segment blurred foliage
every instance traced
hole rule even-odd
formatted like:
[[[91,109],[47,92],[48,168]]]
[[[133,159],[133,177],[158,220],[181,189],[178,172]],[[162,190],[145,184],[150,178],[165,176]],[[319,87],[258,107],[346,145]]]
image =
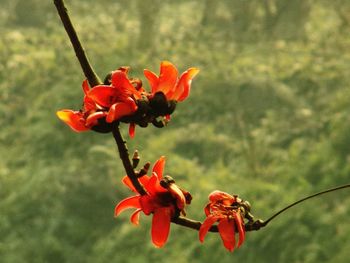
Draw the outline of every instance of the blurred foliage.
[[[192,204],[188,209],[189,216],[201,220],[205,218],[202,209],[211,190],[218,189],[237,194],[251,202],[255,216],[265,219],[278,209],[297,199],[320,190],[349,182],[350,166],[350,50],[350,1],[301,0],[295,1],[281,0],[163,1],[139,0],[67,1],[71,16],[92,63],[101,77],[122,65],[131,65],[133,76],[142,76],[142,69],[146,67],[157,72],[161,60],[171,60],[182,71],[191,66],[198,66],[202,71],[194,81],[191,97],[179,105],[169,126],[161,130],[151,127],[147,129],[138,128],[136,138],[128,141],[130,150],[139,149],[143,162],[154,162],[161,154],[168,157],[166,171],[195,196]],[[80,86],[84,77],[51,1],[27,0],[2,0],[0,15],[0,114],[1,125],[0,144],[0,261],[8,263],[25,262],[178,262],[306,262],[347,262],[350,255],[350,199],[348,191],[334,193],[308,202],[281,216],[263,230],[247,234],[246,244],[232,254],[225,251],[218,236],[210,234],[203,245],[198,242],[197,232],[174,225],[168,244],[161,250],[153,248],[149,237],[150,218],[142,217],[140,226],[136,228],[129,224],[127,213],[114,220],[113,209],[115,204],[130,193],[119,181],[124,173],[112,137],[91,132],[75,134],[55,117],[55,111],[62,108],[80,108],[82,94]]]

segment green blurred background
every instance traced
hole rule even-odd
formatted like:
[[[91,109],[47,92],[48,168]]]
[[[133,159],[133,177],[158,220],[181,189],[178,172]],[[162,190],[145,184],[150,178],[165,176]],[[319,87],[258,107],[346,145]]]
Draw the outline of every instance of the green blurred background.
[[[131,65],[131,76],[140,77],[145,67],[158,73],[160,60],[170,60],[182,71],[193,65],[202,70],[193,82],[191,97],[179,105],[168,127],[161,129],[150,127],[146,129],[137,128],[136,138],[128,141],[130,150],[139,149],[143,162],[154,161],[161,155],[167,155],[166,173],[172,175],[182,187],[190,191],[194,197],[193,203],[188,209],[188,215],[199,220],[204,220],[203,208],[210,192],[217,189],[237,194],[251,202],[254,215],[264,219],[291,202],[314,192],[349,182],[350,166],[350,0],[228,0],[224,1],[206,0],[119,0],[66,0],[71,16],[92,63],[101,77],[122,65]],[[151,217],[142,216],[140,227],[131,226],[128,212],[115,219],[113,215],[115,204],[131,194],[119,181],[124,174],[112,136],[89,132],[77,135],[55,117],[56,110],[64,108],[80,109],[82,97],[81,83],[84,77],[52,2],[48,0],[0,0],[0,143],[0,262],[10,263],[27,262],[270,262],[347,262],[350,257],[350,197],[348,189],[309,201],[278,217],[266,229],[248,233],[245,244],[232,254],[226,251],[217,235],[209,234],[203,244],[199,244],[197,232],[173,225],[168,243],[163,249],[155,249],[151,243],[149,233]],[[127,127],[123,126],[123,133],[127,135]]]

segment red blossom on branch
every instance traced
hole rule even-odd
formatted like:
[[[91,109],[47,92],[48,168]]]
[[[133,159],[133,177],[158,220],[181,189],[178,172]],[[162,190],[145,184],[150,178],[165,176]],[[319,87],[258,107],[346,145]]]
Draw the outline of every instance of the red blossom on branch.
[[[199,71],[197,68],[189,68],[178,79],[178,72],[175,66],[166,60],[161,63],[160,76],[146,69],[144,72],[151,85],[151,92],[146,92],[142,86],[141,80],[137,79],[130,79],[127,75],[130,67],[122,67],[112,72],[106,77],[105,84],[101,85],[97,85],[90,89],[86,80],[83,83],[84,97],[82,110],[77,111],[66,109],[57,112],[57,116],[68,125],[76,132],[86,131],[91,129],[100,132],[110,132],[112,128],[111,123],[118,121],[129,123],[129,133],[130,137],[134,137],[136,124],[145,127],[150,123],[154,124],[157,127],[163,127],[170,119],[170,115],[175,109],[177,102],[182,101],[188,97],[190,90],[192,80]],[[157,120],[161,116],[164,120]]]
[[[67,109],[61,110],[57,112],[57,116],[68,125],[76,132],[86,131],[91,129],[102,132],[108,132],[112,129],[110,123],[116,121],[125,116],[133,114],[137,109],[136,100],[141,98],[140,92],[133,86],[127,75],[127,68],[120,68],[111,74],[111,85],[98,85],[90,89],[86,80],[83,83],[84,98],[83,103],[83,107],[80,111],[75,111]]]
[[[238,232],[239,234],[239,239],[237,247],[240,247],[243,242],[245,238],[245,234],[244,217],[245,210],[241,208],[240,204],[242,200],[236,196],[233,196],[227,193],[219,191],[213,191],[209,196],[209,202],[204,210],[207,217],[201,226],[199,232],[199,238],[201,242],[204,242],[204,239],[211,226],[218,221],[218,230],[224,245],[227,250],[232,251],[234,250],[236,244],[235,233]]]
[[[147,69],[144,70],[144,74],[150,83],[152,96],[159,92],[161,92],[166,96],[167,100],[183,101],[189,96],[191,85],[192,79],[199,73],[199,69],[193,67],[186,70],[178,79],[178,70],[173,64],[168,61],[162,61],[160,67],[160,75],[158,76],[153,72]]]
[[[130,123],[129,133],[134,135],[135,129],[135,123],[142,127],[147,127],[149,122],[155,126],[161,128],[165,126],[170,120],[170,116],[174,111],[178,102],[185,100],[189,96],[192,80],[198,73],[199,69],[192,67],[187,70],[178,77],[178,70],[173,64],[167,61],[162,61],[161,63],[159,76],[147,69],[144,70],[144,74],[150,84],[151,88],[150,92],[145,91],[144,89],[140,89],[142,98],[136,102],[139,107],[137,112],[130,118],[125,121]]]
[[[84,131],[89,130],[94,126],[98,124],[98,120],[105,117],[107,113],[103,108],[98,106],[88,95],[90,89],[87,80],[82,82],[82,86],[84,93],[83,106],[81,110],[77,111],[66,109],[61,110],[56,113],[59,119],[60,119],[76,132],[80,132]]]
[[[141,176],[138,180],[144,187],[148,194],[142,195],[138,194],[122,200],[115,208],[115,216],[118,216],[120,213],[129,208],[136,208],[130,219],[133,224],[138,225],[139,223],[139,216],[141,211],[146,215],[153,214],[151,234],[153,244],[157,247],[162,247],[166,242],[169,234],[171,219],[180,214],[185,214],[185,205],[190,203],[191,199],[191,195],[178,187],[170,176],[163,176],[163,172],[165,164],[165,157],[162,156],[154,165],[152,171],[152,176],[145,175]],[[127,186],[134,192],[137,192],[129,177],[125,176],[122,181]]]

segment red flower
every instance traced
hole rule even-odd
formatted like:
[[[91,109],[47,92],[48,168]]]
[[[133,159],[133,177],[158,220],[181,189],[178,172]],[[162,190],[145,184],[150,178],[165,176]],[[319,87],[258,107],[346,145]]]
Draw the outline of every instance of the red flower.
[[[137,110],[137,106],[135,101],[141,98],[141,93],[134,87],[130,81],[127,76],[128,68],[124,67],[112,72],[111,78],[111,85],[99,85],[95,87],[89,91],[88,95],[95,103],[104,108],[108,109],[108,113],[106,117],[106,122],[111,123],[125,116],[131,115]]]
[[[129,131],[130,138],[134,136],[136,124],[142,127],[147,127],[150,122],[155,126],[160,128],[165,126],[176,107],[177,102],[183,101],[189,96],[192,79],[196,76],[199,71],[197,68],[190,68],[178,77],[178,72],[175,66],[167,61],[162,61],[159,76],[147,69],[143,72],[150,83],[151,88],[151,92],[147,92],[143,89],[141,79],[129,79],[127,75],[129,67],[122,67],[108,75],[104,84],[95,86],[90,90],[86,80],[83,83],[83,89],[85,94],[83,110],[77,111],[69,110],[65,109],[57,112],[57,116],[74,130],[78,132],[89,130],[91,129],[100,132],[109,132],[113,128],[110,124],[116,121],[122,121],[130,124]],[[158,119],[158,117],[163,117],[163,119]]]
[[[138,109],[135,101],[141,98],[141,94],[131,83],[127,76],[128,68],[121,68],[111,73],[111,85],[98,85],[90,89],[86,80],[83,82],[84,98],[83,109],[79,111],[68,110],[66,109],[57,112],[57,116],[75,131],[79,132],[88,130],[100,124],[98,120],[104,118],[105,126],[125,116],[131,115]]]
[[[171,63],[167,61],[162,61],[160,67],[160,75],[158,76],[150,70],[146,69],[144,71],[144,75],[148,80],[150,84],[151,88],[151,92],[153,96],[158,92],[162,92],[166,97],[167,101],[168,100],[182,101],[187,98],[190,92],[191,83],[193,78],[199,73],[199,69],[195,68],[190,68],[187,70],[178,78],[178,71],[176,67]]]
[[[209,199],[210,203],[206,206],[204,210],[207,217],[201,226],[199,232],[199,238],[202,243],[206,235],[210,228],[215,222],[219,222],[218,227],[219,233],[226,249],[233,251],[236,245],[235,234],[237,231],[239,234],[239,239],[237,247],[240,247],[244,240],[245,236],[244,216],[239,204],[242,200],[236,196],[232,196],[224,192],[218,191],[214,191],[209,195]]]
[[[157,247],[162,247],[166,242],[169,234],[171,219],[180,213],[185,213],[184,210],[185,204],[190,204],[191,197],[189,193],[180,189],[168,175],[163,178],[163,172],[165,164],[165,157],[163,156],[154,164],[152,171],[152,176],[145,175],[139,178],[140,183],[142,184],[147,192],[147,195],[138,195],[132,196],[121,201],[115,208],[115,216],[117,216],[126,209],[131,208],[136,208],[136,211],[132,214],[130,219],[133,224],[138,225],[139,223],[139,215],[141,211],[146,215],[153,213],[151,235],[153,244]],[[128,176],[125,176],[122,181],[126,185],[133,191],[137,193]]]
[[[78,111],[71,110],[67,109],[61,110],[56,113],[59,119],[63,121],[75,131],[80,132],[85,131],[90,129],[94,126],[98,124],[98,120],[105,117],[107,114],[107,112],[97,105],[88,95],[90,89],[87,80],[84,80],[82,86],[85,95],[83,102],[83,109]]]

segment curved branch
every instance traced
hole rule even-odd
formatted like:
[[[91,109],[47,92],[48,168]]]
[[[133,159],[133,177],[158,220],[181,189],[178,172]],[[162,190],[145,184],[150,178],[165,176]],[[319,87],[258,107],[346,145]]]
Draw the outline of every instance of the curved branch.
[[[87,57],[80,41],[68,14],[67,8],[66,8],[63,0],[54,0],[54,3],[66,31],[69,37],[74,50],[85,76],[88,80],[91,87],[98,85],[102,83],[92,67]]]
[[[126,143],[121,134],[119,128],[119,123],[113,123],[112,133],[117,145],[119,154],[123,164],[125,170],[133,185],[139,194],[143,195],[147,194],[147,192],[139,181],[135,173],[134,169],[130,160]]]
[[[298,204],[307,200],[324,194],[343,189],[348,188],[350,187],[350,184],[340,186],[336,187],[319,192],[303,198],[297,201],[296,201],[280,210],[274,214],[269,218],[265,221],[259,219],[245,224],[245,231],[255,231],[260,229],[264,227],[276,217],[290,208],[297,205]],[[181,216],[172,219],[172,222],[179,225],[193,229],[198,230],[200,229],[202,223],[188,218],[182,217]],[[218,230],[217,226],[213,226],[208,230],[211,232],[218,232]]]
[[[202,224],[200,221],[193,220],[186,217],[178,216],[180,217],[173,218],[172,221],[173,223],[189,228],[196,230],[199,230]],[[261,220],[259,219],[253,222],[249,222],[245,224],[245,230],[246,232],[250,231],[254,231],[258,230],[263,227],[267,225]],[[211,232],[218,232],[218,228],[217,225],[213,225],[209,230]]]

